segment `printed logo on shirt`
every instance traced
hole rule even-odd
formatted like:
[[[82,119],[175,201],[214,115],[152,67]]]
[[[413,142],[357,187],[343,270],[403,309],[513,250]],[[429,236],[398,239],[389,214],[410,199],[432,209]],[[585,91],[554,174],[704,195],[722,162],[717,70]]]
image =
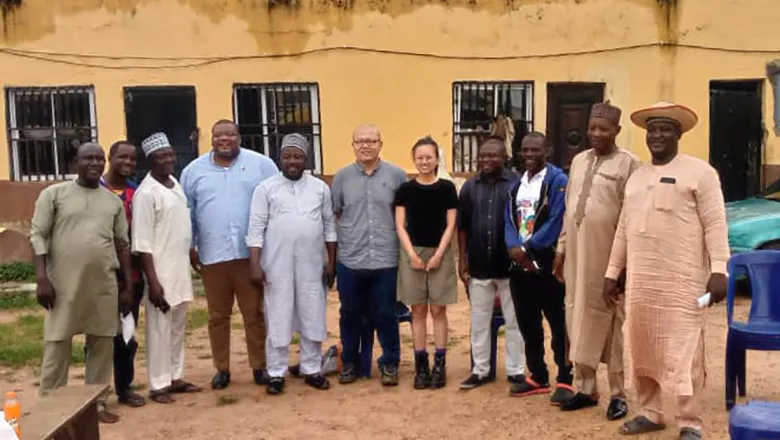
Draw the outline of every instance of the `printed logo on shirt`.
[[[535,208],[532,200],[526,199],[519,204],[517,211],[517,223],[519,226],[519,236],[523,241],[527,241],[533,233],[535,216]]]

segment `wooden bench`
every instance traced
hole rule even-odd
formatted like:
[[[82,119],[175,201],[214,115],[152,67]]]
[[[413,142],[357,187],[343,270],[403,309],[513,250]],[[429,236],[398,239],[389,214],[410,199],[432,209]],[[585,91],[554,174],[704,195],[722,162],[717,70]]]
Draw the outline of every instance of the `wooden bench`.
[[[88,385],[84,386],[69,386],[58,389],[47,397],[39,397],[28,413],[22,417],[21,426],[22,439],[27,440],[99,440],[100,436],[97,412],[97,399],[108,387],[108,385]]]

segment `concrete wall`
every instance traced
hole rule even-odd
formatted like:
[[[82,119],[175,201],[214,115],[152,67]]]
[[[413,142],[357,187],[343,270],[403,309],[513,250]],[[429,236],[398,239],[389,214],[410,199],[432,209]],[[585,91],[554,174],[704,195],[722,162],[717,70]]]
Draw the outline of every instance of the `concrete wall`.
[[[702,123],[684,139],[683,150],[707,158],[709,81],[715,79],[762,79],[772,50],[778,50],[773,20],[780,14],[780,3],[775,0],[718,0],[599,0],[449,1],[290,0],[298,6],[269,6],[266,0],[23,0],[22,5],[4,14],[0,45],[18,52],[0,51],[0,86],[95,84],[100,143],[107,144],[125,135],[122,87],[137,85],[196,85],[198,124],[206,132],[215,119],[232,116],[231,87],[234,82],[316,81],[320,86],[324,173],[330,174],[351,161],[350,132],[355,125],[368,120],[379,125],[385,137],[385,157],[412,171],[408,150],[415,138],[430,133],[445,146],[451,144],[453,80],[534,80],[535,129],[545,130],[546,82],[587,81],[607,83],[606,97],[628,111],[664,98],[684,103],[698,110]],[[769,83],[765,81],[765,164],[780,164],[780,145],[773,131],[773,100]],[[647,159],[642,132],[625,121],[620,143]],[[0,154],[0,179],[10,177],[8,154]],[[5,104],[0,107],[0,132],[6,133]],[[208,136],[201,136],[200,151],[208,150]],[[62,55],[91,54],[110,58]],[[659,47],[662,41],[680,46]],[[366,50],[348,50],[345,45]]]

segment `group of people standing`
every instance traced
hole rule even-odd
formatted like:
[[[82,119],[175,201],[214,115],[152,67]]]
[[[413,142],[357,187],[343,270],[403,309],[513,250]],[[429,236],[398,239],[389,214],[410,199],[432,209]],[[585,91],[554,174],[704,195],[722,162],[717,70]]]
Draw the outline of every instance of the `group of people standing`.
[[[596,369],[606,362],[611,390],[607,418],[614,421],[628,415],[622,352],[627,344],[642,413],[620,427],[621,434],[638,434],[664,429],[660,389],[666,386],[679,396],[681,440],[701,439],[700,399],[704,373],[704,311],[695,298],[710,291],[714,303],[725,297],[725,266],[728,258],[724,206],[717,174],[707,163],[679,153],[678,139],[696,124],[696,113],[682,106],[663,102],[631,114],[633,122],[646,130],[652,162],[644,165],[631,153],[616,146],[622,111],[608,102],[593,106],[587,134],[592,148],[575,156],[569,175],[548,162],[548,141],[536,131],[523,137],[518,158],[522,174],[510,172],[504,138],[488,137],[479,148],[479,171],[458,191],[451,181],[437,178],[440,148],[430,136],[417,141],[410,152],[418,173],[411,181],[402,169],[379,158],[384,143],[376,126],[360,125],[351,138],[356,161],[336,173],[331,186],[304,171],[310,145],[305,136],[290,133],[281,140],[279,170],[271,159],[241,147],[238,127],[230,120],[217,121],[212,130],[212,150],[186,166],[179,183],[173,176],[176,155],[164,134],[156,133],[141,144],[151,170],[137,188],[129,179],[135,173],[135,147],[124,141],[111,146],[109,172],[101,178],[106,160],[99,145],[86,143],[78,150],[78,180],[47,187],[37,200],[31,236],[35,251],[39,301],[47,310],[41,394],[66,384],[71,337],[78,333],[87,333],[87,383],[109,382],[112,346],[116,390],[120,403],[141,407],[145,399],[131,390],[136,344],[117,335],[117,312],[137,318],[140,302],[145,301],[150,400],[170,404],[176,393],[199,392],[201,388],[183,380],[184,330],[188,302],[193,299],[190,267],[202,275],[209,312],[208,328],[215,371],[210,387],[221,390],[230,384],[230,318],[235,299],[242,313],[253,379],[271,394],[282,394],[289,367],[289,348],[294,331],[300,334],[300,366],[293,370],[313,389],[329,389],[330,382],[321,372],[322,344],[327,338],[326,292],[337,282],[340,303],[341,385],[361,378],[361,337],[376,330],[382,350],[378,363],[382,385],[397,386],[400,355],[397,300],[410,306],[415,355],[414,389],[440,388],[446,385],[447,305],[457,302],[457,277],[464,283],[471,305],[472,370],[459,387],[470,390],[490,381],[490,326],[496,304],[505,318],[506,373],[511,395],[519,397],[552,393],[551,402],[568,412],[598,405]],[[557,372],[553,386],[545,360],[543,318],[549,323]],[[432,317],[435,350],[431,367],[426,342],[428,313]],[[101,401],[100,420],[114,423],[118,418],[105,410],[105,395]],[[451,243],[457,237],[458,257]]]

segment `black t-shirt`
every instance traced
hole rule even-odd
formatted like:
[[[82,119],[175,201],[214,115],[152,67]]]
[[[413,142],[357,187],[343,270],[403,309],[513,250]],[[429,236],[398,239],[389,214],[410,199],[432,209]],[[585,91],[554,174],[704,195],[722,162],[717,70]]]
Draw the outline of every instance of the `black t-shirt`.
[[[400,186],[395,194],[394,206],[402,206],[406,208],[407,231],[414,246],[427,247],[437,247],[447,227],[447,210],[456,209],[458,203],[457,190],[451,181],[444,179],[440,179],[431,185],[423,185],[414,180],[407,181]]]

